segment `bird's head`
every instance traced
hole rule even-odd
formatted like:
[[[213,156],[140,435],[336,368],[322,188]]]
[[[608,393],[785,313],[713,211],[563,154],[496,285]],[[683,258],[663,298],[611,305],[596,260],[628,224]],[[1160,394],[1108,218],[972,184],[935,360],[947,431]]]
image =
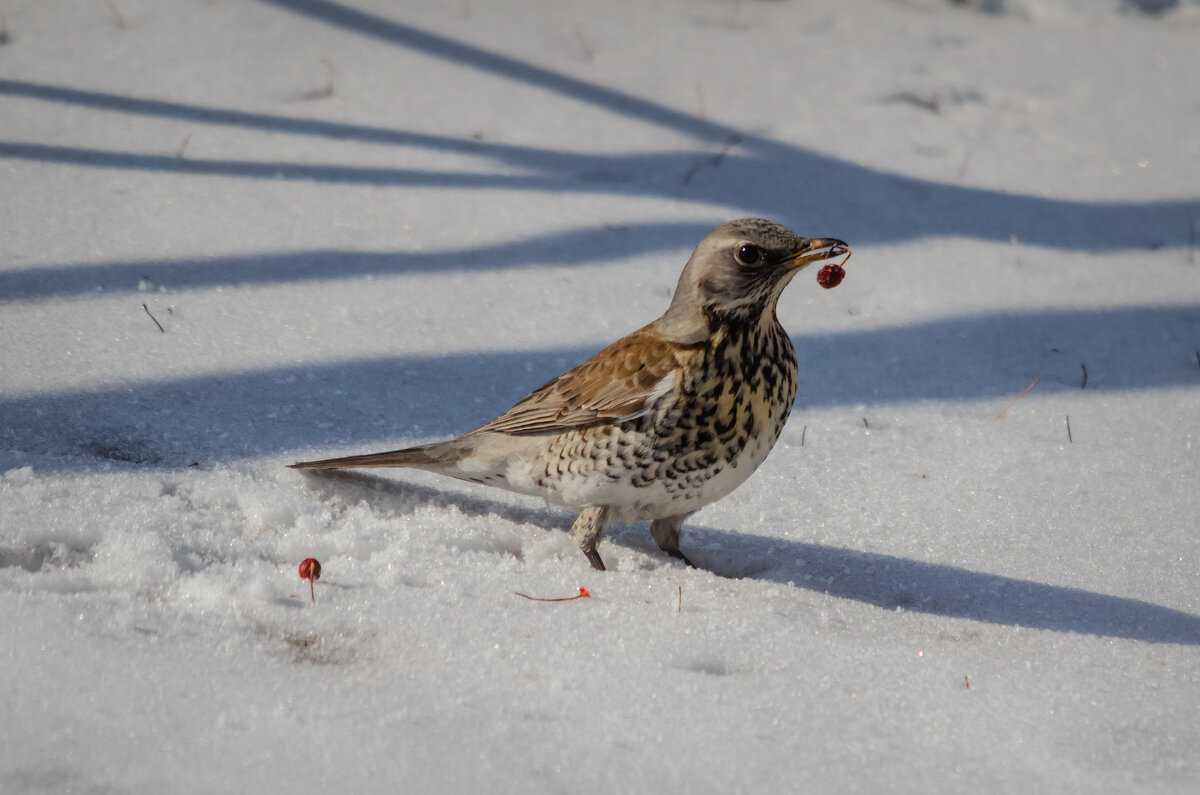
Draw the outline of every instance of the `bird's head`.
[[[778,299],[793,276],[808,265],[847,253],[850,249],[844,242],[831,238],[804,238],[776,223],[762,219],[742,219],[723,224],[712,231],[699,243],[681,274],[671,305],[654,326],[667,338],[680,342],[696,342],[710,335],[714,322],[753,322],[765,317],[773,317]]]

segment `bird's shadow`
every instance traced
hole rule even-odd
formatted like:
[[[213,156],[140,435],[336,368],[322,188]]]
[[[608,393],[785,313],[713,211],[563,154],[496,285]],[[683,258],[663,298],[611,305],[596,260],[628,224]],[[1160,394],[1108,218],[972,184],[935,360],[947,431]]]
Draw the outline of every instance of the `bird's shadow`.
[[[887,555],[736,532],[688,524],[684,543],[691,542],[688,555],[699,567],[720,577],[774,582],[887,608],[1006,625],[1160,643],[1200,645],[1200,617],[1144,601]],[[468,516],[494,516],[555,531],[565,531],[572,519],[556,509],[537,509],[506,503],[463,491],[445,490],[374,475],[341,471],[305,473],[309,486],[325,498],[335,496],[381,504],[401,516],[423,505],[453,506]],[[609,534],[609,541],[631,549],[656,554],[648,534],[619,532]]]

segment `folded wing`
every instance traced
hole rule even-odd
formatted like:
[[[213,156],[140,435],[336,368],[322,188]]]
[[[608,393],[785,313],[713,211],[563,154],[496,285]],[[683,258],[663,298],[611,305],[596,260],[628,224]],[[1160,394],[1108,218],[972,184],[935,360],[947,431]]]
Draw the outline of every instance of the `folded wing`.
[[[559,376],[535,391],[501,416],[476,430],[472,434],[495,432],[513,434],[536,434],[631,421],[652,411],[660,401],[671,394],[678,380],[679,346],[666,341],[649,325],[614,343],[586,362]]]

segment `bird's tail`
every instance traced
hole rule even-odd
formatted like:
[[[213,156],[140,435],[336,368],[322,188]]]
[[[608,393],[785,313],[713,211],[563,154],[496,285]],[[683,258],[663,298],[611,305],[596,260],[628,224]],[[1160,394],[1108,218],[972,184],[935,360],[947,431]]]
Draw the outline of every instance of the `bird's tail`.
[[[452,442],[440,442],[417,447],[378,453],[295,463],[288,468],[305,469],[333,469],[387,467],[409,467],[437,469],[453,464],[460,459],[465,451]]]

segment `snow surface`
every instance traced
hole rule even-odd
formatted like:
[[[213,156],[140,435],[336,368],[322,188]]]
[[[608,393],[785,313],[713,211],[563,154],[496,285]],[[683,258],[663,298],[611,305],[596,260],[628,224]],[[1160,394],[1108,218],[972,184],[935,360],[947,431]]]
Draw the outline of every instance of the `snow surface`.
[[[83,3],[0,0],[0,715],[0,792],[1195,792],[1200,790],[1200,266],[1200,6],[1195,2],[866,0],[520,3],[359,0],[112,0]],[[658,552],[643,525],[613,528],[600,548],[613,571],[593,573],[566,531],[572,517],[539,501],[416,473],[301,475],[283,465],[307,457],[376,451],[449,436],[488,420],[547,379],[661,313],[691,247],[718,222],[756,214],[854,246],[846,282],[831,292],[799,278],[779,306],[802,360],[800,395],[782,442],[751,481],[686,526],[683,548],[702,568],[691,571]],[[311,555],[325,567],[312,604],[296,567]],[[515,596],[568,597],[585,586],[592,598],[544,604]]]

